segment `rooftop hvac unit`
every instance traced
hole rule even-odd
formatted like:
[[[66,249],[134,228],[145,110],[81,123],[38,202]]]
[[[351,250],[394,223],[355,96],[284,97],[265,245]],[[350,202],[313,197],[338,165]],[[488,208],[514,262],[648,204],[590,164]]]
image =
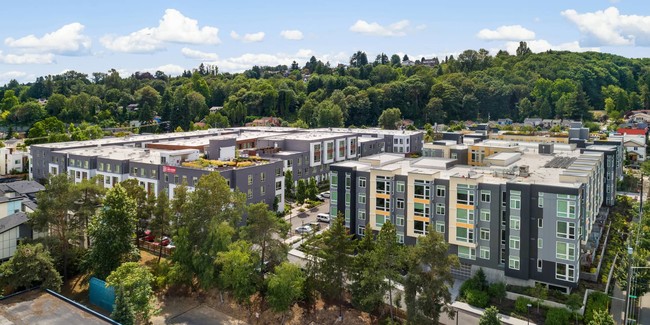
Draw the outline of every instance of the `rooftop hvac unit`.
[[[521,165],[523,166],[519,166],[519,176],[524,177],[528,177],[530,175],[529,170],[529,166],[527,165]]]

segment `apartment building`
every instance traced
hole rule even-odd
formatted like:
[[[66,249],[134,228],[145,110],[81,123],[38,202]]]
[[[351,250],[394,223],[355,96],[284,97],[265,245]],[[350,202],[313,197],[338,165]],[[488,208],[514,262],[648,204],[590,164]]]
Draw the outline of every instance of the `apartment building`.
[[[5,261],[13,256],[19,243],[24,240],[38,238],[44,235],[44,234],[33,231],[28,221],[27,213],[33,212],[36,208],[35,201],[35,194],[45,188],[42,185],[33,181],[17,181],[13,182],[0,184],[0,261]]]
[[[378,231],[387,220],[396,225],[399,242],[412,245],[430,229],[442,233],[450,246],[450,253],[459,255],[461,267],[454,272],[460,276],[469,276],[473,270],[482,267],[492,280],[501,280],[512,284],[527,285],[539,282],[567,291],[577,286],[582,253],[597,246],[598,232],[594,230],[604,199],[606,153],[594,151],[582,154],[573,146],[549,155],[541,155],[531,150],[501,145],[495,150],[479,146],[492,154],[478,159],[482,166],[472,166],[449,157],[426,157],[415,159],[405,159],[400,155],[386,153],[331,165],[331,215],[344,215],[346,226],[358,236],[362,236],[366,226]],[[495,152],[503,147],[507,150]]]

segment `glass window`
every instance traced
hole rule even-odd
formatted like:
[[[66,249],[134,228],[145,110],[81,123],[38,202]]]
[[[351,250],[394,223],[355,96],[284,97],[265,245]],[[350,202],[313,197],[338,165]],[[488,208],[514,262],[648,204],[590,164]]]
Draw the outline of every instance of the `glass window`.
[[[248,189],[247,197],[248,199],[252,199],[253,195],[252,189]]]
[[[396,208],[399,209],[404,209],[405,207],[405,203],[404,199],[397,199],[396,202]]]
[[[456,230],[456,240],[459,241],[463,242],[472,243],[474,242],[474,231],[475,230],[462,227],[457,227]]]
[[[511,216],[510,221],[510,229],[513,230],[520,230],[520,219],[517,217],[515,217]]]
[[[491,200],[491,192],[486,190],[482,190],[481,193],[481,202],[489,203]]]
[[[385,216],[381,215],[376,215],[376,226],[377,228],[381,228],[385,222],[386,218]]]
[[[404,217],[400,215],[399,214],[396,218],[396,224],[399,226],[404,226]]]
[[[417,180],[414,186],[414,196],[415,198],[426,199],[430,199],[430,188],[427,184],[417,183],[418,182]]]
[[[559,259],[566,260],[575,261],[575,244],[568,243],[562,242],[557,242],[556,245],[556,258]]]
[[[361,220],[365,220],[366,218],[366,212],[363,210],[359,210],[357,214],[358,219]]]
[[[366,178],[364,177],[360,177],[358,180],[358,186],[361,188],[366,188]]]
[[[377,210],[386,211],[390,211],[390,199],[380,198],[376,198],[376,208]]]
[[[253,183],[253,175],[248,175],[248,185],[252,185]]]
[[[338,192],[336,191],[331,191],[330,201],[332,202],[336,202],[338,198]]]
[[[458,257],[466,259],[470,259],[474,260],[476,256],[475,255],[475,249],[473,248],[461,246],[458,246]]]
[[[471,210],[459,208],[457,210],[457,222],[471,224],[475,223],[474,222],[474,210]]]
[[[418,202],[414,203],[414,214],[415,216],[424,217],[430,217],[430,206],[429,204],[417,203]]]
[[[576,230],[575,223],[563,221],[557,221],[557,226],[556,237],[559,238],[571,239],[575,239],[576,235]]]
[[[474,194],[474,190],[469,188],[464,187],[461,183],[461,185],[458,185],[457,196],[457,203],[459,204],[470,205],[474,205],[475,201]]]
[[[538,220],[538,228],[543,228],[543,220],[544,219],[540,218]]]
[[[351,187],[351,175],[348,173],[346,173],[345,179],[345,183],[346,189],[350,189]]]
[[[445,197],[446,195],[446,190],[445,186],[439,186],[441,185],[437,186],[436,187],[436,196],[439,197]]]
[[[396,188],[397,192],[401,193],[405,192],[405,183],[401,181],[398,181],[396,184]]]
[[[414,223],[414,233],[419,234],[427,234],[429,222],[415,220]]]
[[[487,228],[480,228],[480,239],[483,240],[489,241],[490,239],[490,230]]]
[[[363,236],[365,232],[365,226],[358,226],[358,230],[357,234],[360,236]]]
[[[519,250],[520,248],[520,238],[517,236],[510,236],[509,243],[509,248],[512,250]]]
[[[365,194],[359,194],[358,200],[359,202],[357,203],[362,204],[366,204],[366,198]]]
[[[539,208],[543,208],[544,204],[544,199],[543,197],[539,197],[538,200],[538,206]]]
[[[576,215],[576,201],[558,200],[557,203],[557,215],[558,217],[575,219]]]
[[[490,211],[488,210],[481,210],[480,213],[480,220],[485,222],[489,222],[490,220]]]
[[[437,203],[436,206],[436,214],[439,215],[444,215],[445,213],[445,205],[442,203]]]
[[[436,227],[436,231],[440,233],[444,233],[445,231],[445,223],[442,221],[436,221],[435,226]]]
[[[404,235],[400,234],[397,234],[397,242],[401,244],[405,243],[404,242]]]
[[[379,176],[377,176],[376,181],[376,192],[382,194],[390,194],[391,192],[391,179],[387,177]]]
[[[515,270],[519,270],[520,268],[520,261],[519,257],[515,256],[511,256],[510,258],[509,256],[509,268]]]
[[[510,209],[514,209],[517,210],[521,209],[521,192],[519,191],[510,191]]]
[[[543,248],[543,240],[542,238],[538,238],[537,243],[538,248],[541,249]]]
[[[337,172],[333,171],[331,171],[330,174],[330,184],[332,187],[336,187],[338,183],[338,176]]]
[[[573,265],[558,263],[556,263],[556,274],[555,278],[559,280],[561,280],[573,282],[575,281],[575,266]]]
[[[481,246],[480,249],[480,258],[483,259],[490,259],[490,251],[489,247]]]

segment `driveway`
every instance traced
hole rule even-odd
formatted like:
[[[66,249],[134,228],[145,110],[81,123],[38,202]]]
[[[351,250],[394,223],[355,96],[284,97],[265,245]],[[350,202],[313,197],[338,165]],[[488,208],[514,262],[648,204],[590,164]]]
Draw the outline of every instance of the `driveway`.
[[[329,213],[329,199],[327,199],[315,208],[304,212],[299,212],[297,208],[296,209],[292,209],[291,214],[285,216],[286,221],[290,222],[291,226],[291,234],[295,236],[295,230],[297,227],[317,221],[316,216],[320,213]],[[327,227],[329,224],[320,222],[321,228]]]
[[[154,325],[180,324],[187,325],[201,325],[206,324],[229,325],[246,325],[247,323],[229,316],[219,311],[204,304],[198,302],[194,299],[185,297],[172,297],[165,300],[161,307],[161,312],[150,319]]]

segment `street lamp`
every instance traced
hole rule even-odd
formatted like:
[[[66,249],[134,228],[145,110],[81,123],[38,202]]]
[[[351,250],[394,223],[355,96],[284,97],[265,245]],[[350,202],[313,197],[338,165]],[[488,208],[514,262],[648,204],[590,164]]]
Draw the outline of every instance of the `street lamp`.
[[[456,325],[460,324],[459,323],[459,310],[456,306],[455,310],[456,316]]]
[[[527,306],[527,324],[530,324],[529,316],[530,312],[530,308],[533,306],[529,303],[525,306]]]

